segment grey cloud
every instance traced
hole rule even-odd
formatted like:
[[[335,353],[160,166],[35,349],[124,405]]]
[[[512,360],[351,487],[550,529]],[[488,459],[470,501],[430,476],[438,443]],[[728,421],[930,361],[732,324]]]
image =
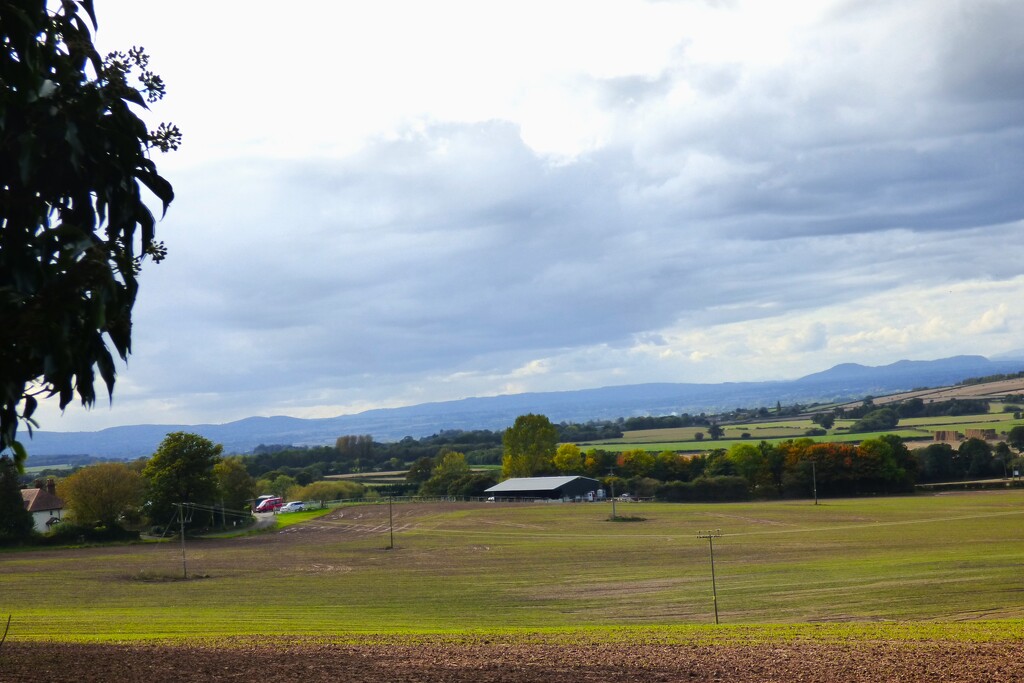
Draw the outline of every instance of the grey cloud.
[[[986,2],[971,4],[931,3],[876,3],[858,7],[859,21],[885,24],[885,55],[863,49],[846,54],[840,46],[857,46],[858,33],[845,24],[824,22],[806,43],[802,61],[764,72],[753,71],[730,78],[739,85],[711,95],[694,111],[680,111],[676,117],[659,116],[656,104],[645,114],[659,125],[644,128],[632,149],[640,168],[649,170],[646,177],[637,174],[637,197],[656,197],[664,187],[695,187],[688,166],[696,153],[718,161],[724,171],[674,205],[664,197],[664,219],[677,223],[717,221],[735,236],[762,239],[867,232],[906,228],[921,231],[961,229],[1015,220],[1024,215],[1024,197],[1017,189],[1024,143],[1016,92],[1024,81],[1024,40],[1015,29],[1024,10],[1020,3]],[[701,66],[684,62],[671,77],[698,82]],[[901,40],[901,30],[914,30],[914,40]]]
[[[1024,99],[1024,36],[1020,29],[1024,22],[1024,4],[1010,0],[981,0],[957,5],[956,10],[946,15],[940,38],[942,42],[939,50],[940,68],[936,70],[939,82],[950,97],[973,106],[990,102],[1000,105]]]
[[[505,373],[530,359],[586,347],[625,348],[639,339],[660,345],[657,331],[677,323],[699,325],[758,319],[886,291],[912,282],[927,286],[985,273],[999,279],[1019,272],[1018,221],[1024,214],[1019,182],[1024,132],[1005,124],[1017,110],[1005,80],[1019,73],[1018,54],[1000,59],[1016,38],[985,13],[952,37],[934,36],[934,55],[960,59],[961,71],[930,75],[941,87],[910,87],[904,97],[888,100],[896,85],[854,58],[834,68],[822,62],[761,75],[678,63],[656,79],[629,78],[594,84],[617,109],[630,133],[569,163],[553,164],[530,151],[509,123],[443,124],[390,140],[378,140],[347,160],[277,161],[250,159],[184,171],[175,180],[179,198],[161,232],[172,250],[168,262],[144,272],[137,341],[131,376],[143,385],[208,398],[230,392],[237,403],[248,393],[280,406],[319,392],[358,388],[362,396],[458,371]],[[695,83],[708,99],[690,111],[664,111],[665,96],[679,79]],[[805,350],[820,349],[826,332],[814,327],[794,341]],[[998,48],[972,57],[968,48],[988,36]],[[701,159],[711,160],[708,174],[693,170]],[[893,44],[896,61],[910,59]]]

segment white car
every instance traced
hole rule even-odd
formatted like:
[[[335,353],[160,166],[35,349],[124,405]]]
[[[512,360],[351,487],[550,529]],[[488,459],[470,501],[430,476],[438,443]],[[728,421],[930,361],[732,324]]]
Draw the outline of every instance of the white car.
[[[287,503],[281,508],[280,512],[291,512],[302,511],[306,509],[304,502],[300,501],[292,501]]]

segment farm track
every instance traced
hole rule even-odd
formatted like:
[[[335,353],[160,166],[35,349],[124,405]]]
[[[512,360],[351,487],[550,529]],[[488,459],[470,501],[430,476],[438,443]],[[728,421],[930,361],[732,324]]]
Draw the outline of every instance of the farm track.
[[[230,643],[225,646],[98,645],[8,642],[0,652],[0,681],[34,681],[86,683],[116,681],[145,681],[149,683],[185,683],[215,681],[295,680],[307,683],[345,683],[361,681],[472,683],[568,680],[613,682],[688,681],[854,683],[940,681],[1005,683],[1024,680],[1024,663],[1017,643],[901,643],[873,642],[850,644],[797,643],[717,646],[703,645],[493,643],[455,644],[431,641],[369,645],[276,643],[271,640],[259,643]]]

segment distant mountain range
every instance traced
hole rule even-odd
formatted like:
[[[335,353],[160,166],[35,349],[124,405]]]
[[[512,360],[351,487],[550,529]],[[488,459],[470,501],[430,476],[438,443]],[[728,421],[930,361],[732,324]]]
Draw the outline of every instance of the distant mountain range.
[[[371,411],[322,419],[304,419],[289,417],[252,417],[225,424],[177,425],[136,425],[110,428],[95,432],[37,432],[27,445],[31,456],[79,455],[128,459],[151,454],[169,431],[190,431],[224,445],[226,453],[247,453],[261,444],[319,445],[333,444],[339,435],[369,434],[379,441],[395,441],[407,436],[417,438],[448,429],[481,429],[500,430],[510,426],[518,415],[532,412],[546,415],[554,422],[575,422],[645,415],[719,413],[739,408],[774,407],[778,401],[785,405],[840,402],[922,388],[948,386],[970,378],[1024,371],[1024,359],[990,360],[981,356],[960,356],[930,361],[901,361],[878,368],[849,363],[791,381],[722,383],[718,384],[654,383],[557,392],[530,393],[474,398]]]

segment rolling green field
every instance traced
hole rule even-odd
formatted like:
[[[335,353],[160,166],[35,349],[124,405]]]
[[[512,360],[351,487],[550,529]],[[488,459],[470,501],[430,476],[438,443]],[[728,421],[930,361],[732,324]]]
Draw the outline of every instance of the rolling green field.
[[[734,625],[830,623],[887,624],[1004,620],[1008,631],[1021,636],[1024,616],[1024,490],[1002,492],[825,501],[817,507],[806,501],[706,505],[618,504],[618,514],[644,517],[645,522],[609,523],[609,504],[406,504],[394,506],[395,549],[389,549],[388,505],[347,507],[280,529],[233,539],[189,541],[184,551],[191,579],[183,580],[181,547],[177,542],[96,548],[9,550],[0,553],[0,615],[13,614],[12,638],[87,640],[186,639],[264,634],[335,637],[341,634],[447,633],[458,638],[473,630],[687,628],[714,622],[708,543],[696,538],[697,530],[722,529],[714,548],[721,622]]]
[[[806,431],[817,426],[808,418],[721,425],[724,431],[721,439],[713,440],[707,437],[707,426],[626,431],[621,438],[580,443],[584,449],[594,447],[613,452],[619,452],[638,448],[650,451],[703,452],[715,448],[728,448],[735,443],[764,441],[774,444],[791,439],[804,438]],[[896,428],[876,433],[848,433],[844,431],[854,424],[855,420],[837,420],[826,436],[806,437],[821,442],[857,442],[884,434],[894,434],[908,440],[930,440],[936,430],[954,430],[962,433],[969,429],[994,429],[997,433],[1007,432],[1014,426],[1024,424],[1024,420],[1014,419],[1013,413],[995,412],[1002,405],[994,404],[989,413],[963,416],[939,416],[924,418],[903,418]],[[696,439],[696,433],[704,433],[704,439]],[[750,437],[742,437],[745,432]]]

